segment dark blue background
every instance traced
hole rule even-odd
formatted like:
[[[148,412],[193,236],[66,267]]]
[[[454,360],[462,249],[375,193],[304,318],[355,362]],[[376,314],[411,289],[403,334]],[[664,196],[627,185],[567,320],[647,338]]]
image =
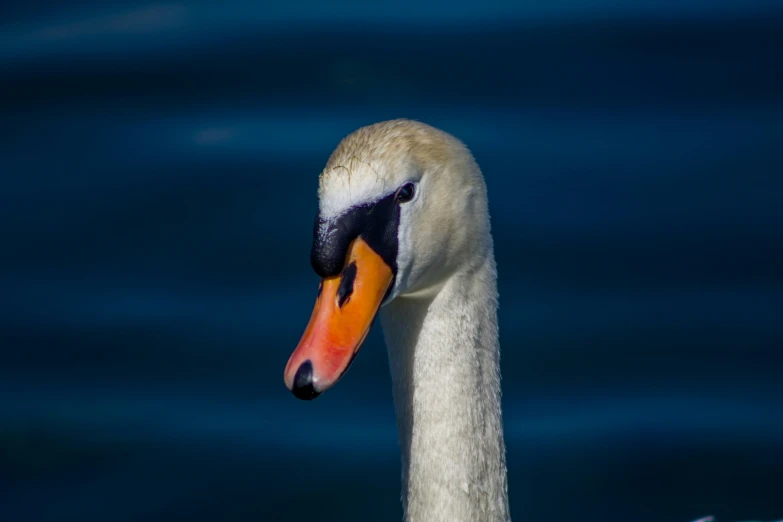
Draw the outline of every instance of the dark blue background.
[[[376,327],[344,381],[313,403],[298,402],[282,385],[282,370],[309,317],[318,281],[308,262],[318,174],[340,138],[361,125],[397,117],[420,119],[454,134],[473,150],[487,178],[499,270],[503,392],[512,515],[519,521],[688,521],[713,513],[722,521],[783,519],[783,343],[782,298],[783,10],[773,2],[641,1],[621,5],[601,0],[426,5],[402,0],[390,6],[317,2],[271,5],[241,0],[212,4],[72,1],[4,3],[0,10],[0,347],[0,517],[1,521],[400,520],[399,460],[385,348]]]

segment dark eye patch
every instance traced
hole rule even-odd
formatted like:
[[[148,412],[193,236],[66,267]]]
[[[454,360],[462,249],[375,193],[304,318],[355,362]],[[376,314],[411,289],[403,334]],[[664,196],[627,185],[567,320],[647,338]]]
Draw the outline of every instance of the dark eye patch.
[[[400,207],[396,204],[396,192],[375,202],[353,207],[342,214],[330,219],[316,218],[313,231],[313,242],[311,252],[311,263],[316,273],[322,277],[329,277],[337,275],[343,270],[347,252],[351,242],[360,236],[375,252],[379,254],[396,275],[397,239]]]

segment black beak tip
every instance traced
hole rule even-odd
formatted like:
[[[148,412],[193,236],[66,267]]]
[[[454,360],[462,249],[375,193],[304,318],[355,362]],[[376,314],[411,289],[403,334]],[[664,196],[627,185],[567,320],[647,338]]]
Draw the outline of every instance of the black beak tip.
[[[310,400],[314,399],[320,395],[320,392],[315,390],[313,383],[313,370],[311,361],[307,360],[300,366],[295,375],[292,389],[291,390],[294,396],[302,400]]]

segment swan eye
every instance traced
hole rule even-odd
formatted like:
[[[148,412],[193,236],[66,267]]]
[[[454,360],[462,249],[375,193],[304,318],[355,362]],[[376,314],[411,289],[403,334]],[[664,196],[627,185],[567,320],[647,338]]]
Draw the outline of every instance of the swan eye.
[[[414,195],[414,188],[415,188],[413,183],[407,183],[399,188],[395,197],[395,199],[398,203],[402,203],[410,201]]]

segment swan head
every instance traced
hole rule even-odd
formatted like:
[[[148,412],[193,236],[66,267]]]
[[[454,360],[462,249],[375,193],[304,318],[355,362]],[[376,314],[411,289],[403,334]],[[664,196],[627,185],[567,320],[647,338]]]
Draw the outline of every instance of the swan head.
[[[313,399],[340,379],[358,351],[379,308],[395,300],[433,295],[455,273],[469,269],[492,249],[484,180],[472,155],[462,143],[451,135],[422,123],[406,120],[395,120],[364,127],[347,136],[333,152],[319,179],[319,210],[314,225],[311,264],[321,278],[316,305],[303,337],[285,367],[284,382],[298,398]]]

